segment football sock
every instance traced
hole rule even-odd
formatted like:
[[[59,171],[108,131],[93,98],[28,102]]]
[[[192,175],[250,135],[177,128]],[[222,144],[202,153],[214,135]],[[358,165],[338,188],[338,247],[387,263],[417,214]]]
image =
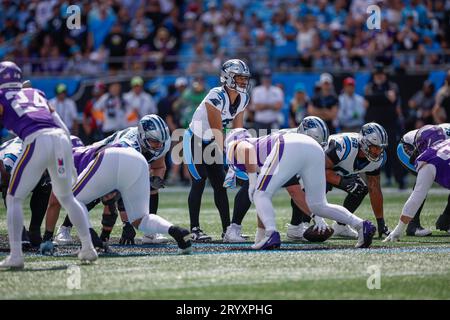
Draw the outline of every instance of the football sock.
[[[413,218],[409,223],[409,225],[416,227],[420,226],[420,215],[423,208],[424,204],[426,200],[426,198],[421,205],[417,212]]]
[[[242,225],[242,222],[246,214],[251,206],[251,203],[248,197],[248,182],[246,182],[240,189],[235,196],[233,213],[232,222],[238,225]]]
[[[448,200],[447,204],[443,212],[443,216],[444,215],[450,216],[450,195],[449,193]]]
[[[69,215],[66,215],[66,216],[62,225],[62,226],[67,227],[71,227],[69,228],[73,227],[73,225],[71,221],[70,220]]]
[[[93,247],[89,231],[90,224],[88,219],[88,215],[86,207],[84,205],[74,198],[73,193],[65,196],[59,196],[58,199],[61,204],[63,208],[65,208],[69,215],[70,221],[72,221],[77,230],[78,235],[82,244],[82,249],[93,249]]]
[[[302,216],[303,212],[298,208],[293,199],[291,199],[292,215],[290,224],[292,225],[296,225],[296,226],[302,223],[303,222],[303,218]]]
[[[188,198],[188,203],[190,219],[190,223],[191,229],[195,227],[199,227],[199,215],[201,203],[201,200],[205,185],[205,179],[198,180],[192,179],[192,183],[190,191]]]
[[[158,207],[159,201],[159,193],[155,193],[157,194],[151,194],[150,197],[150,201],[149,206],[151,215],[152,214],[157,214]]]
[[[32,194],[30,201],[31,215],[31,219],[29,229],[32,230],[40,230],[46,211],[48,205],[49,195],[45,193],[35,191]]]
[[[385,223],[384,218],[376,218],[378,227],[377,231],[378,230],[380,232],[384,230],[385,228]]]
[[[254,195],[254,201],[258,216],[265,227],[266,232],[276,231],[275,213],[272,202],[272,195],[270,195],[265,192],[257,190]]]
[[[7,216],[8,234],[11,252],[11,256],[17,257],[18,256],[22,256],[22,242],[21,244],[23,225],[23,217],[22,200],[14,197],[8,194],[6,198],[7,206]]]
[[[49,241],[53,240],[54,233],[55,232],[46,230],[43,237],[43,242]]]
[[[172,224],[163,218],[157,215],[151,214],[147,215],[144,215],[139,225],[138,229],[146,234],[153,233],[159,233],[168,234],[168,229],[174,224]]]

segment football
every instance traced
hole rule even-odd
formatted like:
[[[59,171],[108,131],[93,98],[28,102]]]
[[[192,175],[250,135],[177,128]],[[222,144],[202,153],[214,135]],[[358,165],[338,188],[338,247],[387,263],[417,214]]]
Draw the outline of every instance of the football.
[[[316,230],[314,229],[314,225],[307,228],[304,232],[303,237],[310,242],[323,242],[330,238],[333,235],[334,231],[331,227],[328,227],[324,232],[320,233]]]

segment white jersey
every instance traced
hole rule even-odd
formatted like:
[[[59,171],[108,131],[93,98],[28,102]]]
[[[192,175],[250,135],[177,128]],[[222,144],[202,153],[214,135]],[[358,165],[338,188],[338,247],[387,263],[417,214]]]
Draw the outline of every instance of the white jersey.
[[[144,155],[148,163],[152,162],[165,156],[165,154],[170,150],[171,142],[169,138],[164,144],[164,147],[162,151],[155,155],[151,155],[142,148],[139,142],[138,137],[138,127],[131,127],[126,129],[122,130],[116,132],[110,136],[94,144],[95,145],[110,146],[116,144],[121,144],[121,145],[134,148],[137,151]]]
[[[328,145],[326,152],[327,156],[334,162],[334,170],[338,174],[344,176],[362,173],[366,173],[376,175],[378,174],[380,169],[386,161],[387,157],[386,152],[384,152],[378,161],[371,161],[365,158],[363,159],[357,157],[359,150],[360,135],[357,133],[343,133],[329,136]]]
[[[247,107],[250,99],[248,94],[240,93],[236,99],[234,104],[231,105],[229,96],[224,87],[216,87],[210,90],[208,94],[199,105],[193,115],[189,128],[196,136],[208,141],[214,138],[209,124],[206,107],[206,103],[210,104],[221,112],[221,120],[224,128],[241,112]]]
[[[7,141],[1,145],[0,146],[0,160],[2,160],[4,165],[7,172],[11,172],[12,168],[13,168],[16,161],[19,158],[22,153],[23,149],[23,145],[22,140],[18,137],[15,138]]]

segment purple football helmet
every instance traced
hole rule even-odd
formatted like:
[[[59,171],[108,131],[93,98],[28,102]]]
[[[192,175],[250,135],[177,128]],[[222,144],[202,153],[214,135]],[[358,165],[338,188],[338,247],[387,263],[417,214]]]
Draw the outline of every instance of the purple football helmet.
[[[72,135],[69,137],[71,138],[72,148],[81,147],[85,146],[84,145],[84,144],[79,137]]]
[[[22,72],[20,68],[14,63],[9,61],[3,61],[1,62],[0,63],[0,89],[9,88],[22,88]]]
[[[416,149],[419,154],[423,153],[426,149],[431,147],[435,144],[446,140],[446,135],[444,131],[441,127],[432,125],[427,125],[419,129],[417,133],[414,140]]]

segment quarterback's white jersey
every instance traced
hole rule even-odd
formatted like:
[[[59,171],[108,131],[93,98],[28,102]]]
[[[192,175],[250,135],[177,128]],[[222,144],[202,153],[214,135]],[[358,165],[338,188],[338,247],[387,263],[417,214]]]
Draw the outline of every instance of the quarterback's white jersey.
[[[342,133],[329,136],[328,146],[325,152],[327,156],[331,159],[334,164],[334,170],[336,173],[344,176],[361,173],[366,173],[370,175],[378,175],[381,167],[383,166],[387,158],[386,152],[384,152],[378,161],[371,161],[365,158],[363,159],[357,157],[359,150],[360,135],[357,133]]]
[[[23,145],[22,140],[18,137],[15,138],[7,141],[0,145],[0,160],[2,160],[6,170],[11,173],[12,168],[13,168],[16,161],[20,156],[22,153],[23,149]]]
[[[151,155],[142,148],[139,142],[138,137],[138,127],[131,127],[126,129],[116,132],[110,136],[98,142],[94,143],[94,145],[111,146],[109,145],[119,144],[133,148],[137,151],[143,154],[146,159],[148,163],[152,162],[165,156],[165,155],[170,149],[171,143],[170,139],[164,143],[164,147],[162,151],[155,155]]]
[[[212,140],[214,136],[211,132],[206,109],[206,103],[210,104],[221,112],[222,123],[224,128],[241,112],[247,107],[250,99],[248,94],[240,93],[236,99],[234,104],[231,104],[228,94],[223,86],[213,88],[203,100],[197,108],[193,115],[189,128],[196,136],[205,140]]]

